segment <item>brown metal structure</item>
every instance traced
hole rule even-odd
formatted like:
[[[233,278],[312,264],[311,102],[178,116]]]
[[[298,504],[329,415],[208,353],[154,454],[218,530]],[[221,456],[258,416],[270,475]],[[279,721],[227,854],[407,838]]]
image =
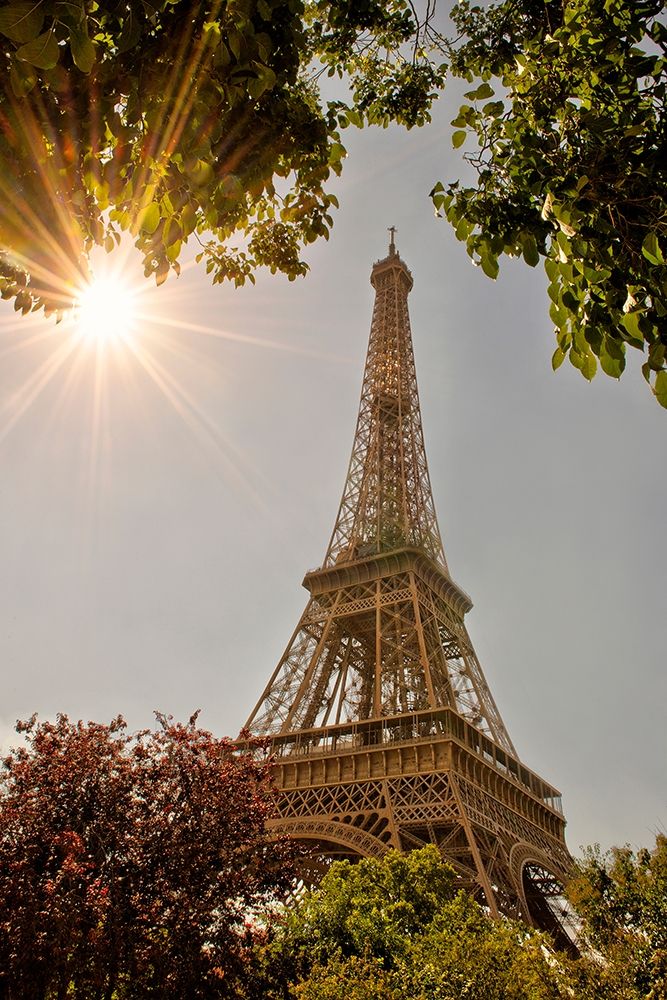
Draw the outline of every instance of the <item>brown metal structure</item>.
[[[520,916],[564,940],[557,901],[570,865],[559,792],[520,762],[483,675],[463,620],[473,602],[450,578],[434,508],[425,453],[407,303],[413,277],[395,249],[393,228],[388,256],[374,265],[371,276],[375,301],[358,421],[349,469],[337,519],[322,567],[307,573],[303,582],[311,596],[286,650],[246,725],[252,733],[271,737],[279,796],[276,829],[313,842],[322,858],[380,856],[392,847],[404,851],[434,842],[459,874],[463,884],[488,905],[491,912]]]

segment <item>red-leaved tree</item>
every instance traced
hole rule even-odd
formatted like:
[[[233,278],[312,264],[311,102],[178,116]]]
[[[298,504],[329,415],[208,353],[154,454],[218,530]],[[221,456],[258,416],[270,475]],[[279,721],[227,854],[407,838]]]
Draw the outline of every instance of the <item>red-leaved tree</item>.
[[[63,714],[53,723],[31,720],[16,727],[25,737],[25,746],[12,750],[2,763],[0,778],[0,997],[4,1000],[39,1000],[49,998],[143,998],[224,998],[242,995],[254,937],[273,901],[290,885],[294,848],[290,844],[269,841],[263,827],[270,808],[270,775],[268,762],[196,727],[196,716],[185,726],[159,715],[160,729],[129,735],[120,716],[109,725],[73,723]]]

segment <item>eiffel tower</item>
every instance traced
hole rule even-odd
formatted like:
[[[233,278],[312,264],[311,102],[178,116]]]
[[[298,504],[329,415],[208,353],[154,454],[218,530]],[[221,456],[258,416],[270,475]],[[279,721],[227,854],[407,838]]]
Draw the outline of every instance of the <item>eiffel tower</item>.
[[[250,733],[270,737],[278,792],[275,830],[309,842],[321,859],[379,857],[392,848],[405,852],[434,842],[462,882],[495,916],[503,912],[549,931],[567,947],[561,907],[562,885],[571,869],[559,792],[520,761],[486,682],[463,620],[473,603],[450,577],[434,508],[424,444],[407,301],[414,280],[396,249],[392,226],[389,254],[371,268],[375,302],[352,456],[336,522],[322,566],[307,573],[302,583],[311,596],[282,658],[245,727]]]

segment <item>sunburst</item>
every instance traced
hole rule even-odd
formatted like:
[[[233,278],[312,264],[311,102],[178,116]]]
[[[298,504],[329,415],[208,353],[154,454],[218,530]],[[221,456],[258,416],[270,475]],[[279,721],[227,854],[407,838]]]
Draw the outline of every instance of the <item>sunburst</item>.
[[[0,333],[29,331],[29,335],[3,347],[0,357],[37,350],[42,360],[14,390],[10,399],[0,400],[0,445],[49,387],[55,385],[54,412],[61,409],[88,384],[90,388],[89,449],[86,481],[92,497],[99,493],[101,471],[109,461],[112,438],[110,423],[115,406],[113,396],[129,401],[128,391],[138,399],[150,387],[158,391],[173,412],[179,417],[226,481],[241,489],[255,506],[263,506],[262,497],[269,488],[260,470],[252,465],[231,430],[217,425],[188,384],[187,372],[210,371],[210,353],[200,350],[202,337],[244,344],[251,350],[286,352],[329,363],[347,363],[351,360],[309,347],[299,347],[279,339],[242,333],[229,326],[213,326],[193,320],[192,288],[188,282],[158,288],[141,275],[132,245],[124,238],[111,260],[102,250],[92,252],[90,280],[77,284],[73,305],[60,324],[37,316],[0,316]],[[183,273],[190,271],[193,262],[185,262]]]
[[[108,342],[112,340],[124,340],[136,333],[137,329],[136,291],[118,275],[110,274],[94,279],[83,288],[77,297],[73,315],[77,330],[83,337],[100,342]]]

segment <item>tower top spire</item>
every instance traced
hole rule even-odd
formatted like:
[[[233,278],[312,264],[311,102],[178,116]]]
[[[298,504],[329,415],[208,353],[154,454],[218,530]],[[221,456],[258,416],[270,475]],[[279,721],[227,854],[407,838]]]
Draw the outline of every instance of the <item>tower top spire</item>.
[[[324,563],[325,567],[407,547],[418,548],[446,571],[447,567],[433,502],[424,445],[407,299],[413,283],[411,273],[395,248],[396,227],[390,226],[389,255],[374,264],[370,279],[376,293],[357,425],[349,470],[337,518]]]

